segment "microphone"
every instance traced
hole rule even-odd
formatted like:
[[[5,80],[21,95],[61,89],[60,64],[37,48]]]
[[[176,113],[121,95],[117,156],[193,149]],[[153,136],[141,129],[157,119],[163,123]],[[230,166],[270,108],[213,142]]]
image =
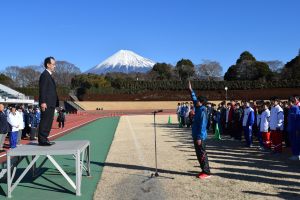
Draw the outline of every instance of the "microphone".
[[[163,112],[162,108],[161,110],[157,110],[151,113],[156,113]]]

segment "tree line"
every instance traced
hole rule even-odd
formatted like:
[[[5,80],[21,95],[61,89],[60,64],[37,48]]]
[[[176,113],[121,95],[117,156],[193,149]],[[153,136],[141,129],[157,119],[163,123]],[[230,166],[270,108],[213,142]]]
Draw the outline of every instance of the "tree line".
[[[183,90],[186,86],[185,82],[188,80],[194,81],[195,89],[204,90],[223,90],[226,85],[232,90],[240,90],[251,89],[300,87],[299,83],[300,73],[300,54],[293,59],[285,64],[279,60],[267,61],[258,61],[250,52],[246,51],[241,53],[235,64],[229,67],[223,78],[222,75],[222,68],[217,61],[208,60],[204,60],[202,64],[198,65],[194,65],[190,59],[182,59],[177,62],[175,66],[165,63],[156,63],[150,71],[144,74],[138,73],[125,74],[123,73],[108,73],[105,75],[83,74],[77,75],[73,78],[71,84],[73,88],[80,88],[79,95],[86,93],[87,91],[97,93],[115,93],[119,90],[119,93],[134,93],[149,90]]]
[[[177,62],[175,66],[167,63],[156,63],[150,71],[146,73],[132,73],[128,74],[115,72],[102,75],[90,74],[82,74],[79,68],[70,62],[64,61],[57,61],[56,72],[54,76],[58,87],[67,88],[77,90],[79,96],[87,93],[134,93],[149,90],[183,90],[186,86],[185,82],[189,80],[194,81],[195,89],[204,90],[223,90],[226,85],[232,90],[239,90],[263,88],[281,88],[300,87],[299,83],[300,75],[300,50],[297,56],[285,64],[279,60],[265,61],[258,61],[249,51],[244,51],[239,56],[234,65],[230,66],[223,77],[223,69],[218,61],[210,60],[205,60],[200,64],[196,65],[190,59],[182,59]],[[42,65],[38,66],[33,65],[24,67],[16,66],[8,66],[0,76],[0,82],[9,86],[33,93],[34,88],[37,89],[39,76],[44,67]],[[68,91],[65,88],[61,91]]]
[[[45,69],[42,63],[41,65],[33,65],[21,67],[22,66],[7,66],[4,70],[0,75],[0,83],[7,85],[14,88],[34,88],[38,87],[38,83],[41,72]],[[71,81],[74,76],[81,73],[80,68],[69,62],[65,61],[56,61],[56,73],[52,74],[55,80],[58,87],[71,87]]]

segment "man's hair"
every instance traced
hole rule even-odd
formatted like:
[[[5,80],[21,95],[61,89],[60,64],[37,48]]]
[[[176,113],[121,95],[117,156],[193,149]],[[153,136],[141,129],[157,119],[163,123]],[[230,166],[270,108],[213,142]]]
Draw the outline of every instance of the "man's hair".
[[[51,59],[55,60],[55,58],[50,56],[50,57],[45,58],[44,62],[44,66],[47,70],[47,64],[51,64]]]
[[[202,104],[206,104],[207,102],[207,98],[203,96],[199,96],[198,99],[198,101]]]
[[[289,101],[294,103],[295,101],[295,100],[294,96],[290,96],[289,99]]]
[[[279,102],[281,100],[276,96],[270,98],[271,101],[275,101]]]

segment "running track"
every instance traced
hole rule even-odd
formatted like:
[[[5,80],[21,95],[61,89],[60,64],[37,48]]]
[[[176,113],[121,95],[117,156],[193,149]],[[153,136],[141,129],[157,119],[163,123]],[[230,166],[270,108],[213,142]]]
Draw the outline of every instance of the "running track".
[[[125,110],[123,111],[87,111],[81,112],[77,114],[70,114],[66,115],[66,120],[64,129],[60,129],[58,128],[58,124],[56,121],[56,116],[54,119],[49,137],[50,140],[54,140],[66,134],[75,129],[85,125],[94,121],[101,118],[116,116],[128,115],[132,115],[151,114],[152,110]],[[6,159],[6,152],[9,148],[9,140],[7,137],[4,146],[5,152],[0,153],[0,163],[2,163],[7,160]],[[164,110],[163,114],[174,114],[176,110]],[[27,144],[31,141],[27,139],[22,139],[20,144],[25,145]]]

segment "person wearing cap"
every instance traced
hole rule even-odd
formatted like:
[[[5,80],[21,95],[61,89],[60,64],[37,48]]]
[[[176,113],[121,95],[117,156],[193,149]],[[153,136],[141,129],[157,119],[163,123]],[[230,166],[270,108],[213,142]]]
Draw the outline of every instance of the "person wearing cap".
[[[44,65],[45,69],[43,73],[40,75],[39,84],[39,104],[41,108],[41,120],[39,126],[38,141],[40,146],[49,146],[54,144],[54,142],[50,142],[48,138],[52,125],[54,117],[55,108],[59,106],[59,102],[56,89],[56,85],[52,75],[54,72],[56,65],[55,59],[52,57],[47,57],[44,61]]]
[[[199,97],[197,98],[195,93],[192,88],[190,81],[189,84],[189,88],[191,95],[192,100],[194,105],[195,113],[194,119],[192,127],[192,136],[197,157],[199,163],[202,170],[203,171],[196,176],[201,179],[205,179],[210,177],[210,169],[206,149],[207,127],[207,122],[208,118],[207,113],[207,109],[205,105],[206,103],[206,98],[204,97]]]
[[[4,112],[4,106],[1,102],[0,104],[0,151],[3,151],[3,144],[4,146],[5,139],[9,131],[9,126],[7,121],[7,117],[5,113]]]
[[[271,142],[274,147],[273,153],[281,153],[282,151],[283,130],[284,126],[284,115],[283,110],[280,106],[279,104],[280,102],[279,98],[275,97],[273,97],[272,99],[271,97],[271,102],[272,106],[270,116],[270,124],[271,138]]]
[[[8,116],[7,120],[10,126],[10,133],[9,131],[10,137],[10,148],[16,148],[18,140],[18,135],[20,123],[19,117],[16,112],[16,108],[17,107],[13,106],[11,107],[11,111]]]
[[[290,139],[292,154],[292,156],[288,159],[293,160],[300,160],[300,128],[299,130],[300,124],[300,107],[298,106],[299,102],[299,96],[294,96],[289,99],[292,105],[291,106],[289,110],[288,117],[288,129],[287,127],[289,137]]]
[[[253,108],[250,107],[250,103],[249,101],[245,101],[244,104],[244,111],[242,123],[244,132],[244,136],[246,141],[246,146],[248,147],[252,147],[252,129],[255,119],[254,119],[255,117]]]

